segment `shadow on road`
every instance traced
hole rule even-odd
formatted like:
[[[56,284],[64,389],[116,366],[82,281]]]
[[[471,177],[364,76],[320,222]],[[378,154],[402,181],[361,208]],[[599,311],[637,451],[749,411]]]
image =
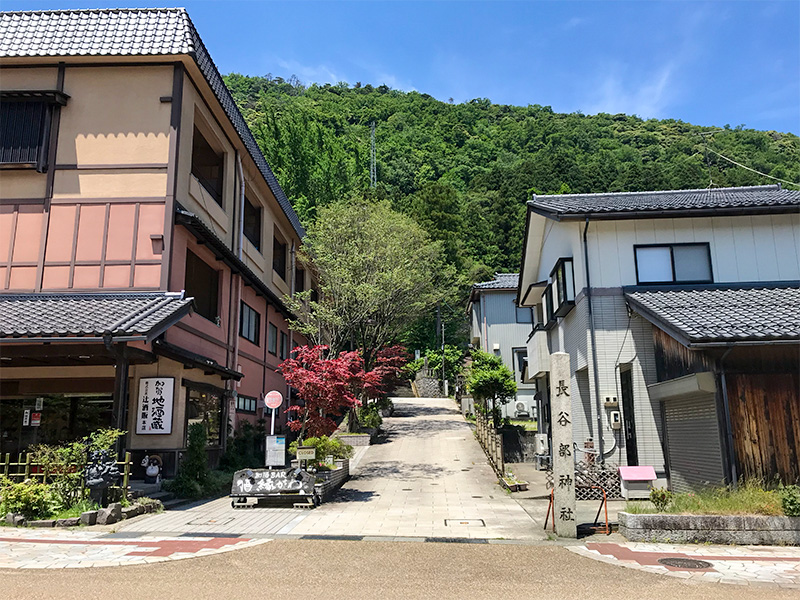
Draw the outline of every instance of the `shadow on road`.
[[[352,479],[364,480],[384,478],[407,481],[419,479],[431,479],[443,476],[454,472],[447,468],[436,465],[426,464],[409,463],[397,461],[382,461],[380,462],[372,462],[363,466],[360,474]]]

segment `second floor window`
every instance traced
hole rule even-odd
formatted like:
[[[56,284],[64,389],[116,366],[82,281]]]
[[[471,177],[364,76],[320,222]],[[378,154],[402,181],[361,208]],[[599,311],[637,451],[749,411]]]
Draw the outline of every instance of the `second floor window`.
[[[241,305],[240,328],[240,335],[255,344],[259,346],[260,322],[260,313],[242,301]]]
[[[218,317],[219,273],[191,251],[187,250],[185,277],[185,296],[194,298],[194,308],[196,313],[212,321],[216,321]]]
[[[272,355],[277,355],[278,350],[277,327],[273,324],[269,322],[268,331],[268,350]]]
[[[648,245],[634,246],[637,282],[639,284],[698,283],[712,283],[713,279],[711,266],[710,247],[708,243],[686,243],[682,244]]]
[[[237,412],[242,412],[255,414],[258,406],[258,402],[256,398],[246,396],[239,394],[236,401],[236,408]]]
[[[280,350],[279,359],[285,360],[288,356],[288,337],[286,333],[282,332],[280,334]]]
[[[261,251],[261,225],[262,227],[261,216],[262,212],[260,207],[255,206],[249,199],[245,198],[244,207],[244,221],[243,225],[244,235],[253,245],[257,250]]]
[[[191,174],[195,176],[203,187],[219,205],[223,206],[223,186],[224,154],[215,150],[209,143],[196,126],[193,135]]]
[[[516,317],[516,323],[532,323],[532,309],[527,307],[515,307]]]
[[[295,270],[295,292],[303,292],[305,289],[305,271],[298,267]]]
[[[0,106],[0,164],[9,167],[34,167],[42,173],[46,169],[50,115],[50,105],[43,101],[8,101],[4,98]]]
[[[286,282],[286,261],[287,245],[283,243],[275,236],[273,244],[273,270]]]

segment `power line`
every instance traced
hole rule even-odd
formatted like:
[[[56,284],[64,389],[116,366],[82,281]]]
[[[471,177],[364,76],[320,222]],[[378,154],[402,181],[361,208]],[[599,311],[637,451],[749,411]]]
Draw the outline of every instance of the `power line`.
[[[735,165],[757,174],[774,180],[794,186],[800,187],[800,183],[793,182],[766,174],[749,167],[738,162],[725,156],[718,152],[710,148],[706,147],[707,151],[709,151],[715,154],[721,158]]]

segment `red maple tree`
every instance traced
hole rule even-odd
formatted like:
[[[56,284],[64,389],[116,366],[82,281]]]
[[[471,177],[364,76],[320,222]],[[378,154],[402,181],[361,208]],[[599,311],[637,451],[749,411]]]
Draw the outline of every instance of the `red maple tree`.
[[[345,352],[334,358],[326,357],[328,346],[300,346],[293,351],[293,355],[279,366],[288,384],[296,390],[304,405],[295,404],[288,407],[287,411],[295,412],[299,417],[289,422],[289,427],[294,431],[299,431],[300,440],[307,434],[311,436],[330,435],[338,425],[330,416],[341,416],[345,411],[361,404],[361,400],[375,399],[385,394],[399,381],[400,371],[407,361],[406,349],[401,346],[386,347],[377,353],[374,369],[365,372],[363,359],[359,351]]]

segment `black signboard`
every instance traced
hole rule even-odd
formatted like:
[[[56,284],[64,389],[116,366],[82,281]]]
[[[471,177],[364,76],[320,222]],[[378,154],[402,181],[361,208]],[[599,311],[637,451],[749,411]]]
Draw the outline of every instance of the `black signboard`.
[[[316,477],[300,469],[291,468],[287,469],[247,469],[238,471],[234,474],[230,497],[248,497],[253,498],[273,496],[284,494],[313,495]]]

